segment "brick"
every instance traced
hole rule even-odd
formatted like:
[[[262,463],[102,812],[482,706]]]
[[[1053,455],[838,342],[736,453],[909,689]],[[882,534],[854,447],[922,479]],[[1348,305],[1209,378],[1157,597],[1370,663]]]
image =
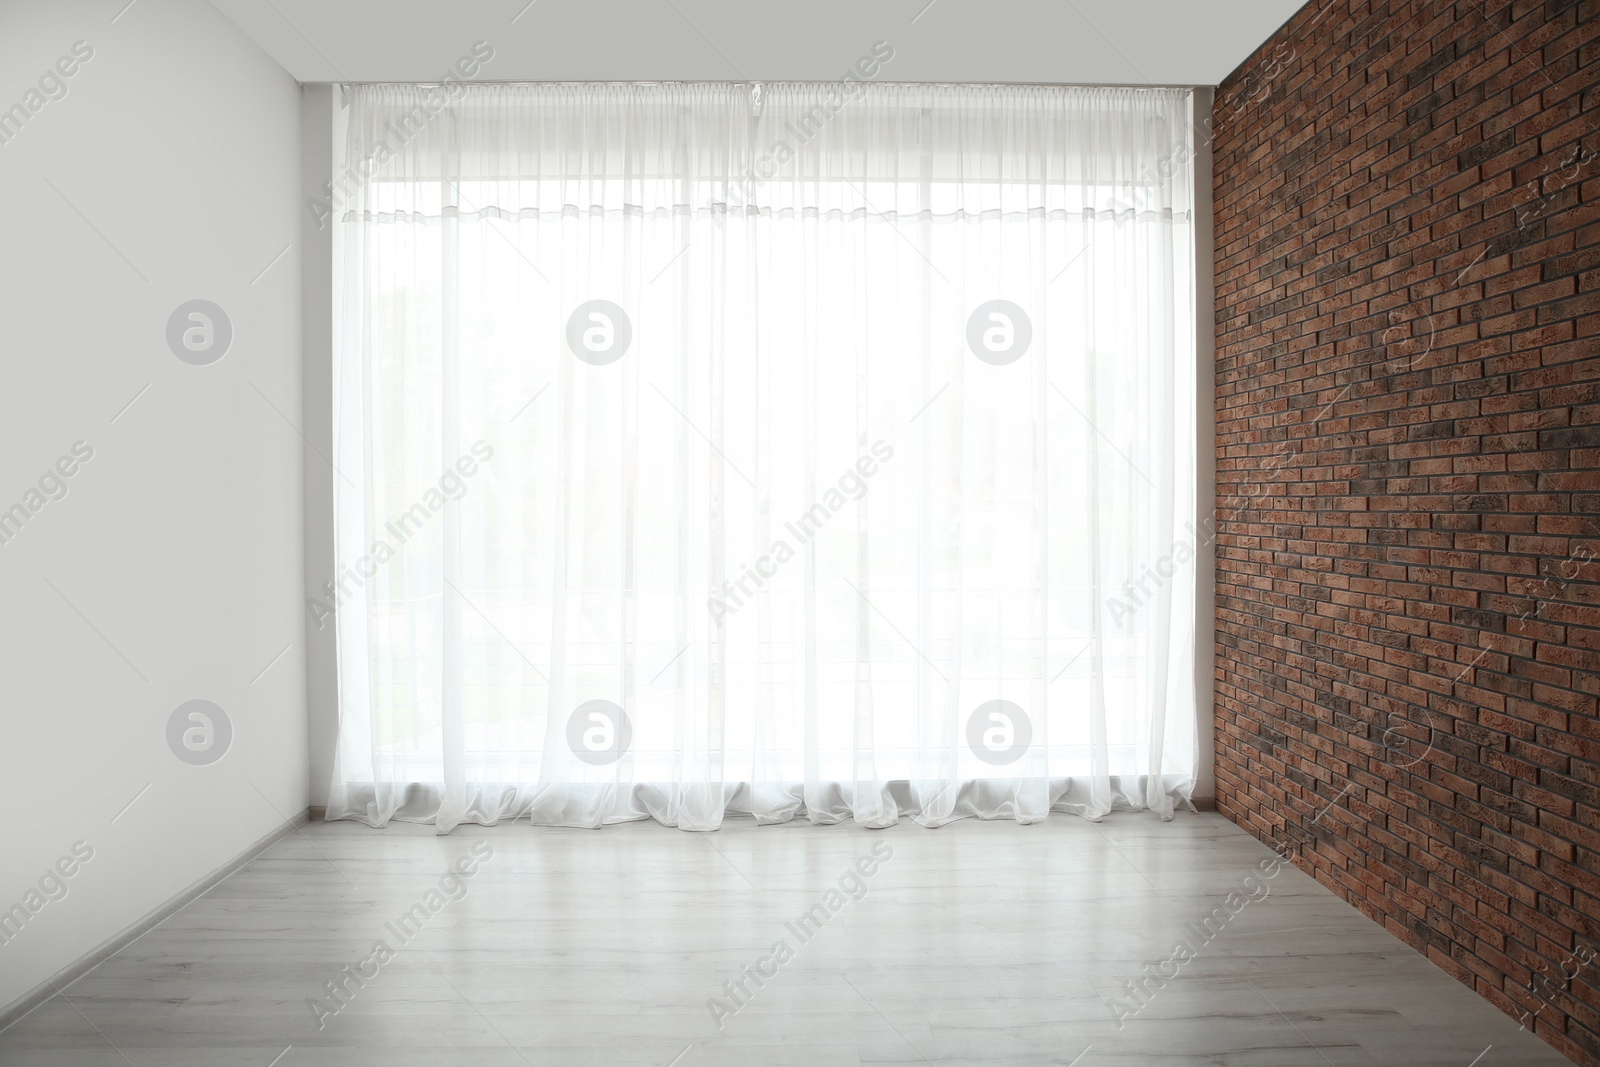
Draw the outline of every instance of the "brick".
[[[1294,863],[1514,1018],[1538,1006],[1526,984],[1600,929],[1600,563],[1600,140],[1600,1],[1349,4],[1308,5],[1218,88],[1213,139],[1218,473],[1215,722],[1218,810],[1264,839],[1303,825],[1344,787],[1351,791],[1294,850]],[[1600,1065],[1600,979],[1545,1007],[1529,1029],[1574,1061]]]

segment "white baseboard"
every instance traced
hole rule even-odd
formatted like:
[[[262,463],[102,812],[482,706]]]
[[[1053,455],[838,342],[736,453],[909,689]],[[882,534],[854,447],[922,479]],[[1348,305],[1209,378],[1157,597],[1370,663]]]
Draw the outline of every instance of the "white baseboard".
[[[108,939],[0,1011],[0,1032],[5,1030],[130,944],[234,873],[309,820],[311,809],[292,817],[211,872],[173,896],[133,924]]]

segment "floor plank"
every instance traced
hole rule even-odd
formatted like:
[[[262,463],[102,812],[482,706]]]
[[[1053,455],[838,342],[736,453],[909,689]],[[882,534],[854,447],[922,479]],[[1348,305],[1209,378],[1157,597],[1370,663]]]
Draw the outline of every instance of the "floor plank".
[[[1170,823],[1122,812],[1097,824],[1063,815],[1033,826],[967,820],[943,828],[728,824],[713,836],[640,823],[592,831],[505,826],[434,835],[428,827],[315,824],[293,835],[0,1034],[0,1062],[10,1067],[413,1067],[567,1065],[712,1067],[1012,1064],[1411,1067],[1558,1065],[1567,1061],[1303,874],[1286,867],[1232,914],[1223,903],[1271,853],[1217,814],[1185,814]],[[1180,937],[1197,950],[1171,977],[1138,998],[1127,988],[1145,965],[1168,959]],[[382,942],[389,954],[334,997],[326,986]],[[447,870],[477,844],[493,854],[459,883]],[[758,986],[746,970],[765,958],[768,975]],[[745,982],[737,998],[723,984]]]

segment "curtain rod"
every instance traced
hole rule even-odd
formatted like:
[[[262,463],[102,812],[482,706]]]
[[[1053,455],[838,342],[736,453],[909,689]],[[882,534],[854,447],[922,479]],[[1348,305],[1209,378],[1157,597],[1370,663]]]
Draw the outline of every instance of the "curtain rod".
[[[801,85],[834,85],[839,79],[697,80],[563,80],[547,81],[523,79],[472,79],[460,81],[462,85],[604,86],[711,85],[737,86],[790,84]],[[1053,88],[1171,90],[1190,91],[1216,88],[1210,85],[1103,83],[981,82],[930,82],[873,80],[861,84],[922,88]],[[410,81],[388,79],[382,80],[301,81],[300,85],[348,85],[353,86],[386,85],[414,87],[441,87],[444,83],[436,80]]]

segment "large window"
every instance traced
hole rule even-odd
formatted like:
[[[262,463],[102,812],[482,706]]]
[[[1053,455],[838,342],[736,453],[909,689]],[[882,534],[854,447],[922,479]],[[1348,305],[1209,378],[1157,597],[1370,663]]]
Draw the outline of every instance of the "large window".
[[[1171,811],[1195,776],[1193,319],[1189,95],[1180,91],[866,85],[826,85],[365,86],[352,89],[335,183],[338,580],[328,591],[339,633],[341,728],[329,816],[485,821],[514,815],[578,826],[649,816],[689,828],[714,828],[725,812],[885,824],[906,813],[932,825],[970,814],[1037,820],[1053,809],[1096,815],[1118,805]]]

